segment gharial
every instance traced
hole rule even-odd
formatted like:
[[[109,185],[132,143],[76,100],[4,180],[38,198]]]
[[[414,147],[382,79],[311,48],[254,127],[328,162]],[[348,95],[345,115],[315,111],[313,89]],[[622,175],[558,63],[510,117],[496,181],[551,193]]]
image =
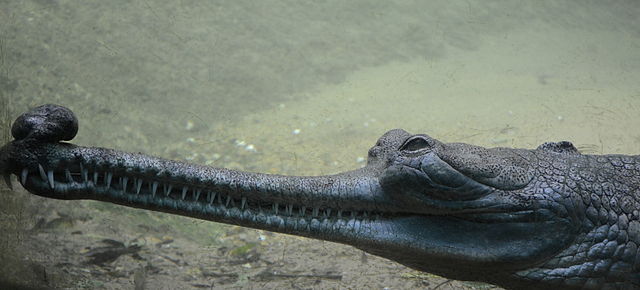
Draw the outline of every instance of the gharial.
[[[360,169],[333,175],[308,177],[261,174],[214,168],[102,148],[82,147],[60,141],[73,139],[78,129],[77,119],[69,109],[54,105],[43,105],[21,115],[12,126],[13,140],[0,149],[0,171],[8,182],[13,173],[25,189],[34,194],[55,199],[92,199],[134,207],[347,244],[416,269],[458,280],[483,281],[511,289],[640,289],[640,156],[582,154],[569,142],[544,143],[536,149],[485,148],[461,143],[444,143],[423,134],[414,135],[399,129],[386,132],[369,151],[367,165]]]

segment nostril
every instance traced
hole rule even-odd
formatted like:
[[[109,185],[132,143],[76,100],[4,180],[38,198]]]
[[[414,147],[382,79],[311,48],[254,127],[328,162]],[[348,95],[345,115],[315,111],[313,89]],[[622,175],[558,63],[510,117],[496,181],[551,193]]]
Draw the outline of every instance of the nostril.
[[[51,142],[55,142],[63,140],[70,140],[74,138],[78,130],[78,120],[70,109],[60,106],[51,104],[47,104],[34,108],[18,117],[14,123],[11,132],[13,137],[17,140],[28,138],[32,138],[40,141]]]

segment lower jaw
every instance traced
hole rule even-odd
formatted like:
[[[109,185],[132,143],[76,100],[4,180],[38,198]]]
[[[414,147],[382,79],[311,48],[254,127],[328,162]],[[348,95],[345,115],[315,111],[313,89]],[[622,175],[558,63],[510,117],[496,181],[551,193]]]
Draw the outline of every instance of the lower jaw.
[[[107,183],[108,177],[99,176],[95,178],[90,174],[76,174],[70,174],[72,181],[61,181],[66,177],[60,178],[49,179],[50,174],[44,173],[39,175],[29,175],[25,178],[19,177],[21,183],[28,191],[44,197],[67,200],[84,199],[103,201],[135,208],[139,208],[191,217],[205,220],[309,237],[334,241],[349,240],[352,235],[359,233],[385,219],[384,213],[361,210],[346,210],[265,202],[260,200],[254,200],[228,192],[220,193],[192,186],[183,186],[179,188],[169,185],[137,178],[132,181],[122,177],[113,178]]]

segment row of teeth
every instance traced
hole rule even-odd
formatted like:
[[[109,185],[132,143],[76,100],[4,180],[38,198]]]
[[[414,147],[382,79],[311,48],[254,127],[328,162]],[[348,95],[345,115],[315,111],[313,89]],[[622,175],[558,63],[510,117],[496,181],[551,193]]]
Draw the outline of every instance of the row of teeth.
[[[370,212],[366,211],[356,211],[334,210],[327,208],[296,206],[292,204],[286,204],[272,203],[266,206],[263,204],[258,204],[254,206],[250,206],[246,197],[235,198],[228,194],[225,196],[212,191],[206,191],[206,202],[210,205],[224,206],[225,208],[254,209],[260,212],[270,208],[271,212],[276,215],[299,216],[323,217],[325,218],[334,217],[339,219],[344,218],[368,218],[373,217]],[[129,186],[129,177],[116,177],[119,181],[114,183],[114,177],[112,172],[105,172],[101,175],[97,171],[90,174],[88,169],[80,164],[80,173],[72,173],[67,167],[64,171],[64,175],[67,183],[77,183],[73,176],[81,176],[81,181],[85,184],[92,184],[97,187],[99,178],[102,175],[105,188],[119,190],[126,194],[133,194],[138,195],[144,192],[143,183],[147,183],[149,188],[146,188],[154,198],[161,188],[165,197],[172,198],[173,185],[156,181],[146,181],[141,178],[133,178],[132,187]],[[183,186],[180,192],[180,199],[185,201],[189,192],[191,192],[193,197],[193,201],[196,202],[200,199],[204,199],[203,189],[199,188],[189,188],[189,186]],[[56,183],[53,170],[46,170],[38,163],[38,172],[42,180],[46,180],[51,189],[55,189]],[[21,183],[25,186],[29,173],[29,169],[25,168],[21,171],[20,178]]]

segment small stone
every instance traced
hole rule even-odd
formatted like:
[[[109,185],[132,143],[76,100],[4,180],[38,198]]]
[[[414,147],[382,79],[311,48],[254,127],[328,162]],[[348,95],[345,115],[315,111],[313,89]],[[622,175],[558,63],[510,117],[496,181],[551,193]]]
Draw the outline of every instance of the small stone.
[[[256,148],[255,147],[253,144],[249,144],[245,147],[245,151],[246,150],[250,152],[257,152]]]
[[[301,133],[301,130],[296,128],[296,130],[295,128],[292,132],[292,134],[297,135]]]
[[[189,120],[188,120],[185,126],[185,129],[188,131],[190,131],[194,129],[195,125],[193,121]]]

